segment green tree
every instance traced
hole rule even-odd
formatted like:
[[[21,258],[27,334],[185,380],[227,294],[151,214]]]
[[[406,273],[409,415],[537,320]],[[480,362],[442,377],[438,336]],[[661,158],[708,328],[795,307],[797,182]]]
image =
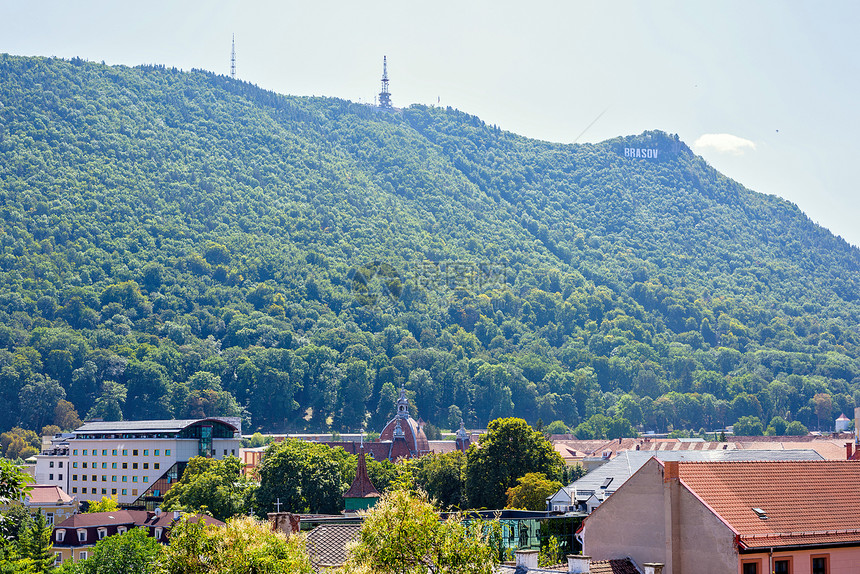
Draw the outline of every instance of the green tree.
[[[774,416],[771,420],[766,430],[765,431],[765,435],[770,436],[781,436],[785,435],[789,423],[786,420],[779,416]]]
[[[20,554],[31,561],[31,570],[34,574],[51,572],[54,567],[55,558],[52,548],[52,527],[47,525],[45,518],[40,509],[31,527],[22,531],[19,540]]]
[[[280,501],[282,510],[301,513],[323,513],[334,514],[340,511],[343,503],[342,494],[348,486],[343,479],[342,467],[349,463],[350,456],[341,448],[331,448],[327,446],[294,439],[290,439],[280,442],[271,444],[266,451],[259,467],[260,485],[256,495],[256,504],[259,512],[264,513],[275,511],[275,502]]]
[[[465,482],[468,502],[471,508],[502,508],[506,501],[505,494],[509,488],[514,487],[518,478],[530,472],[540,472],[553,479],[560,478],[564,467],[563,459],[541,433],[532,429],[524,420],[515,418],[506,418],[491,421],[488,426],[488,432],[480,437],[478,445],[472,444],[467,452],[466,478]]]
[[[9,460],[0,459],[0,505],[10,504],[11,502],[21,500],[32,488],[27,485],[34,481],[30,476],[22,471],[19,467]]]
[[[434,453],[409,461],[417,485],[425,491],[433,502],[444,509],[454,508],[459,509],[467,507],[465,487],[466,454],[460,451],[455,451],[450,453],[438,454]]]
[[[809,433],[808,428],[798,421],[791,421],[787,426],[785,430],[785,435],[790,436],[804,436]]]
[[[543,431],[545,435],[550,436],[554,434],[567,434],[570,430],[564,422],[560,420],[556,420],[546,426]]]
[[[148,535],[145,528],[133,528],[125,533],[112,535],[98,542],[87,559],[80,562],[67,561],[57,574],[155,574],[158,570],[164,547],[152,537]]]
[[[164,550],[159,574],[201,574],[206,573],[231,574],[310,574],[313,569],[305,547],[305,537],[299,534],[286,537],[283,533],[272,530],[269,524],[247,517],[229,519],[224,527],[210,526],[183,517],[171,530],[170,543]]]
[[[116,497],[103,496],[100,500],[90,502],[86,511],[87,513],[108,512],[112,512],[118,510],[119,506]]]
[[[762,436],[764,433],[762,424],[759,418],[754,416],[743,416],[733,426],[733,434],[737,436]]]
[[[546,499],[563,487],[561,482],[550,480],[543,473],[529,473],[517,479],[517,486],[509,488],[506,493],[507,499],[506,508],[510,508],[541,511],[546,510]]]
[[[346,563],[343,569],[344,574],[492,574],[496,563],[496,554],[489,542],[488,533],[491,529],[484,522],[476,520],[467,525],[456,515],[440,521],[436,510],[429,501],[425,493],[394,490],[384,495],[375,506],[367,511],[356,541],[349,549]]]
[[[164,510],[182,510],[188,512],[203,512],[223,521],[238,514],[247,512],[252,491],[252,484],[242,476],[242,463],[238,458],[231,456],[220,460],[194,456],[189,462],[179,482],[174,484],[164,497]]]

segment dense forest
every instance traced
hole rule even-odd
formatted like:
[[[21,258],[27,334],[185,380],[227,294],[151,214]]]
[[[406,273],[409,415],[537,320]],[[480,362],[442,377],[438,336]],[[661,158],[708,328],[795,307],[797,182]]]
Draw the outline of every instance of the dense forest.
[[[284,96],[208,72],[0,55],[0,401],[0,430],[68,426],[75,416],[131,419],[241,415],[248,431],[378,431],[393,412],[396,389],[405,384],[417,416],[440,427],[483,427],[493,418],[515,415],[534,423],[560,420],[573,428],[598,414],[646,430],[719,428],[751,415],[767,424],[774,416],[827,430],[835,417],[860,405],[860,251],[809,220],[794,204],[746,189],[712,169],[675,136],[656,131],[595,144],[567,145],[526,139],[457,110],[417,106],[391,112],[337,99]],[[659,150],[656,158],[625,157],[624,148]],[[602,432],[587,424],[579,427],[584,435]]]

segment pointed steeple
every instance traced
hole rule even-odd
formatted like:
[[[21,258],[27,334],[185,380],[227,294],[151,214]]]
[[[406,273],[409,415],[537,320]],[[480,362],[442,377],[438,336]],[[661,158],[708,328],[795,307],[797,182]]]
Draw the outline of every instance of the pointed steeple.
[[[367,473],[364,445],[361,445],[359,452],[355,478],[350,487],[342,496],[346,501],[346,511],[355,510],[371,506],[375,503],[375,499],[379,498],[380,494],[371,481]]]
[[[406,395],[405,387],[401,386],[397,403],[397,417],[400,418],[404,418],[404,419],[409,417],[408,402]]]

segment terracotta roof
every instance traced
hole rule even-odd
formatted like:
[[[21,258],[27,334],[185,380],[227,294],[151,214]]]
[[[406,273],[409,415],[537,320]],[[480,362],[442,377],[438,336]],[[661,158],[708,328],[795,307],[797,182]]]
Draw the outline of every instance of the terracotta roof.
[[[28,505],[45,505],[66,504],[71,503],[74,499],[65,492],[58,485],[32,485],[32,490],[26,495],[25,502]]]
[[[371,481],[367,473],[366,462],[365,457],[364,448],[362,445],[358,457],[356,475],[349,489],[343,494],[343,498],[378,498],[380,494]]]
[[[742,547],[771,547],[797,545],[821,545],[860,541],[860,462],[850,461],[756,461],[752,462],[677,462],[680,481],[737,533]],[[767,518],[762,520],[754,509],[760,509]]]
[[[346,547],[349,542],[356,538],[361,527],[361,524],[334,524],[330,525],[322,525],[315,528],[307,535],[306,545],[314,570],[318,572],[327,567],[341,566],[345,562],[346,556]]]
[[[590,574],[639,574],[639,572],[629,559],[618,559],[612,560],[591,561],[590,566]]]

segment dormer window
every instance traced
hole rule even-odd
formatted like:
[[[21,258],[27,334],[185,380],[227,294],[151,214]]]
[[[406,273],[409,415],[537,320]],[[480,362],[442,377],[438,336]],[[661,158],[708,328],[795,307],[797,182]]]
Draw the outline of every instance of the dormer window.
[[[156,540],[160,540],[162,535],[163,530],[161,527],[157,527],[156,529],[155,527],[155,532],[154,537]]]
[[[107,528],[103,527],[101,527],[97,529],[98,535],[98,540],[101,540],[107,537]]]
[[[66,529],[57,529],[56,532],[56,540],[59,544],[60,543],[64,542],[65,530]]]
[[[119,526],[117,530],[118,535],[119,534],[122,534],[126,532],[127,530],[128,529],[124,526]]]
[[[77,530],[78,540],[80,542],[86,542],[87,540],[87,533],[86,529],[79,529]]]

